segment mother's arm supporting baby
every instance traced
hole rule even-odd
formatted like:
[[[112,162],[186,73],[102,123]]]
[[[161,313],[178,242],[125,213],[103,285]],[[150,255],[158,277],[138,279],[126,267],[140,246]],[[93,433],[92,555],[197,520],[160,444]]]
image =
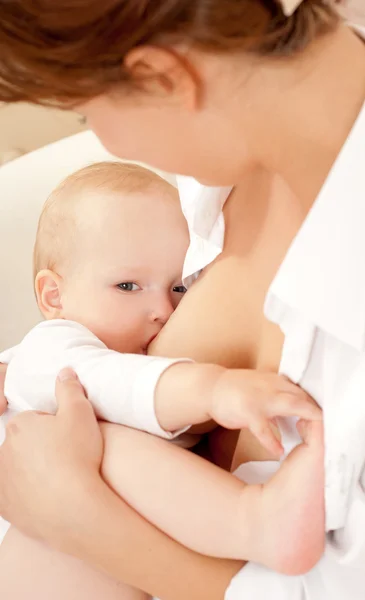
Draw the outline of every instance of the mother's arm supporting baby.
[[[72,381],[58,382],[57,398],[60,408],[56,416],[46,416],[23,412],[9,429],[7,439],[1,450],[0,463],[0,479],[5,481],[0,494],[0,509],[7,517],[6,500],[9,494],[17,498],[18,510],[12,504],[11,512],[18,515],[18,524],[30,534],[46,540],[60,549],[78,558],[114,579],[156,595],[165,600],[223,600],[226,588],[243,563],[208,558],[186,549],[148,523],[114,493],[99,477],[97,466],[101,449],[95,428],[96,422],[79,384]],[[44,551],[43,547],[19,536],[11,530],[0,548],[0,576],[4,596],[26,600],[30,588],[37,600],[49,600],[49,590],[53,589],[52,598],[59,600],[71,596],[72,585],[67,589],[67,565],[70,559],[56,552],[51,563],[59,566],[50,573],[56,579],[50,583],[47,578],[46,561],[36,561],[35,557]],[[100,576],[95,572],[94,577],[99,594],[93,598],[126,600],[125,589],[111,593],[109,579],[105,579],[105,594],[100,592]],[[78,585],[78,600],[92,600],[88,592],[93,573],[84,570],[84,587],[81,579]],[[25,558],[23,545],[32,555],[32,564],[37,565],[37,569],[23,570],[18,556]],[[8,479],[2,471],[2,461],[12,465],[13,476]],[[32,467],[32,479],[27,478],[28,462]],[[115,455],[115,460],[122,461],[123,457]],[[14,536],[18,551],[14,552]],[[14,575],[22,571],[21,579]],[[9,552],[13,558],[9,565]],[[52,478],[52,471],[58,477]]]

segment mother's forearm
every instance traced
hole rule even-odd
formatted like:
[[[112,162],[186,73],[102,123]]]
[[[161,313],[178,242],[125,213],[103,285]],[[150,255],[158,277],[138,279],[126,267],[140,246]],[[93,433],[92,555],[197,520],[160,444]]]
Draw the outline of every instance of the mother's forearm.
[[[83,560],[118,580],[137,588],[141,589],[164,600],[222,600],[232,578],[242,566],[240,562],[212,559],[195,553],[183,547],[158,530],[139,515],[104,484],[100,482],[90,493],[92,501],[82,514],[81,524],[67,541],[64,550]],[[108,435],[108,428],[103,428],[103,435]],[[116,460],[123,460],[123,456],[118,456]]]

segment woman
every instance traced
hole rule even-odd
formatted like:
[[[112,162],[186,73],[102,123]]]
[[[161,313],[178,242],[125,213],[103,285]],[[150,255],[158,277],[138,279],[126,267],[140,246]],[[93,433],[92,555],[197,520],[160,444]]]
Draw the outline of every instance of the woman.
[[[362,597],[364,580],[362,572],[364,516],[360,479],[364,452],[360,435],[364,415],[356,400],[364,393],[363,371],[364,292],[356,262],[362,253],[363,146],[364,119],[362,114],[315,206],[314,202],[363,105],[365,97],[365,52],[362,40],[340,23],[330,5],[322,0],[304,0],[294,14],[288,18],[275,0],[206,1],[120,2],[57,2],[57,7],[20,1],[0,4],[0,34],[2,53],[0,96],[5,100],[57,101],[76,105],[108,148],[125,158],[142,160],[166,170],[188,174],[212,185],[237,186],[225,207],[227,234],[224,253],[200,276],[156,345],[155,352],[177,354],[186,351],[198,358],[248,366],[277,368],[280,361],[282,370],[308,390],[324,407],[327,432],[326,501],[328,530],[333,530],[326,555],[316,568],[303,578],[284,578],[253,565],[246,565],[229,585],[240,565],[207,559],[185,551],[138,519],[103,483],[98,474],[101,457],[101,442],[97,427],[75,380],[58,383],[61,409],[57,418],[26,414],[15,421],[0,455],[0,511],[25,532],[38,537],[125,582],[167,598],[224,598],[230,599],[273,597],[280,599]],[[285,337],[262,317],[260,308],[271,282],[295,234],[313,205],[271,288],[267,301],[267,315],[281,327]],[[234,461],[269,458],[241,439]],[[69,496],[64,499],[62,481],[73,486]],[[297,442],[284,430],[287,449]],[[108,436],[118,435],[107,427],[103,430],[108,450]],[[67,454],[58,451],[67,435]],[[40,456],[48,455],[46,467]]]

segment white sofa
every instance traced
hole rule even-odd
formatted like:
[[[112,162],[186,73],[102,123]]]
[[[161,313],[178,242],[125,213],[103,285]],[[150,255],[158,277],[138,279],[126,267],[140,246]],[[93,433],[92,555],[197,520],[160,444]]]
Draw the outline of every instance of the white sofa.
[[[1,167],[0,172],[0,309],[0,351],[13,345],[20,341],[27,331],[41,319],[34,299],[32,275],[32,253],[37,224],[41,209],[50,192],[61,180],[74,171],[93,162],[108,160],[115,160],[101,145],[93,133],[87,131],[65,139],[35,151]]]

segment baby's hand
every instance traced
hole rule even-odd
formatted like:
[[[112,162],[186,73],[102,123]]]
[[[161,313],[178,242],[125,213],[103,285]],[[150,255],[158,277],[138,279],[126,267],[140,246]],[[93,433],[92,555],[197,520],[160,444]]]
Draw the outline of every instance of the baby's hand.
[[[275,374],[246,370],[225,370],[215,384],[211,404],[210,417],[223,427],[230,429],[248,428],[266,449],[275,455],[280,455],[284,452],[280,442],[276,437],[271,426],[276,417],[284,417],[295,416],[308,420],[322,420],[322,411],[304,390],[289,381],[286,377]]]

